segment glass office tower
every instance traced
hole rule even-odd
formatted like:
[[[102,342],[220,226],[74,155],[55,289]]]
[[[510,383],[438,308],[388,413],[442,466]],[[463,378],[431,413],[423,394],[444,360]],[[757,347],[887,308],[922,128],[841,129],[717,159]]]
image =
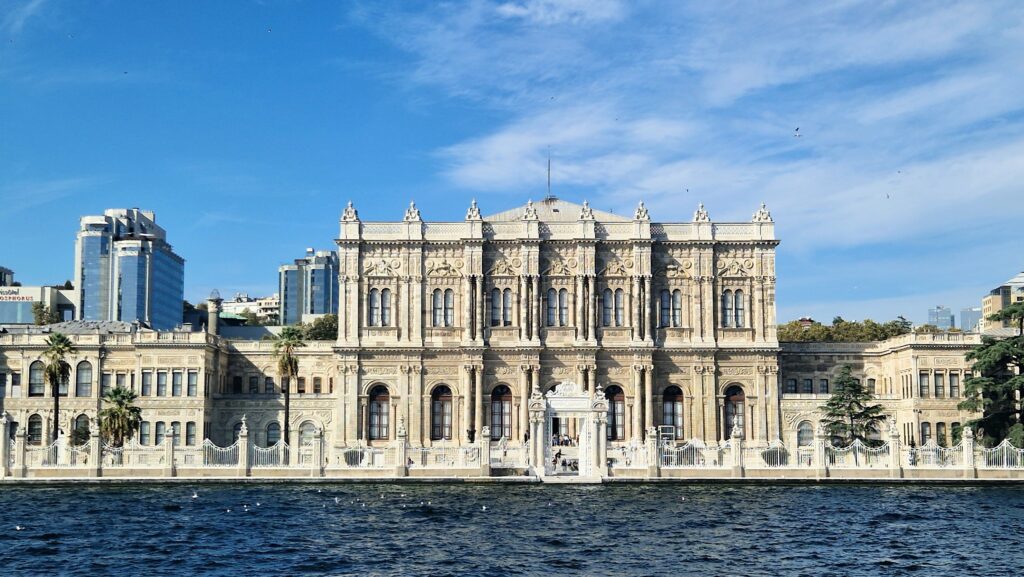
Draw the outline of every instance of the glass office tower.
[[[281,312],[280,317],[282,325],[291,325],[302,321],[303,314],[338,314],[338,257],[336,251],[316,251],[308,248],[305,258],[295,260],[294,264],[280,266],[279,271],[279,291],[281,295]]]

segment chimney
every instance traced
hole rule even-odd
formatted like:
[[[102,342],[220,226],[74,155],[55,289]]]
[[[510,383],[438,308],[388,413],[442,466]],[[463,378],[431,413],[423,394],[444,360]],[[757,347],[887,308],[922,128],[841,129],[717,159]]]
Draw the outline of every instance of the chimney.
[[[222,300],[217,289],[214,288],[207,300],[208,313],[207,332],[213,335],[219,335],[219,316],[221,309]]]

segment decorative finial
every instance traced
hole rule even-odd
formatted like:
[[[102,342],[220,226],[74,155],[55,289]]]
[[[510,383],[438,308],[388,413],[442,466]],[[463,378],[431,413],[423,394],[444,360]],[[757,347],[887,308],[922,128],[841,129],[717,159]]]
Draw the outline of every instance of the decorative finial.
[[[356,222],[359,220],[357,211],[353,206],[352,201],[348,201],[347,205],[343,212],[342,219],[343,222]]]
[[[538,220],[538,215],[531,198],[526,205],[524,214],[522,218],[524,220]]]
[[[481,214],[475,199],[473,199],[469,208],[466,214],[466,220],[481,220]]]
[[[248,433],[247,422],[247,418],[245,414],[243,414],[243,416],[241,420],[240,435],[247,435]]]
[[[583,202],[579,219],[582,220],[593,220],[594,216],[593,211],[586,199]]]
[[[404,222],[413,222],[422,221],[419,209],[415,205],[414,201],[410,201],[409,208],[405,211]]]
[[[754,214],[752,218],[752,222],[758,223],[767,222],[774,222],[769,211],[768,211],[764,202],[762,202],[760,207]]]
[[[646,221],[650,220],[649,212],[645,206],[643,201],[640,201],[635,211],[634,218],[635,220],[639,220]]]
[[[710,222],[710,218],[708,213],[705,209],[703,203],[700,203],[697,210],[695,211],[693,221],[696,222]]]

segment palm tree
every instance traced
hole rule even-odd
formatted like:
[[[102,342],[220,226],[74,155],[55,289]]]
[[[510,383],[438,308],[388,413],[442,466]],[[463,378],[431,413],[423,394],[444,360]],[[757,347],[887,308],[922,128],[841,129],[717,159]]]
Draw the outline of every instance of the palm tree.
[[[45,360],[44,375],[51,387],[54,408],[53,437],[54,441],[59,437],[60,427],[60,415],[59,411],[60,385],[70,381],[71,365],[65,360],[68,356],[76,353],[76,348],[67,336],[58,332],[54,332],[46,340],[47,348],[43,354]]]
[[[116,447],[122,447],[125,441],[131,438],[138,429],[141,419],[141,409],[134,404],[137,398],[137,394],[121,385],[108,391],[101,400],[110,405],[99,412],[101,437],[109,444]]]
[[[296,349],[306,345],[302,330],[296,327],[285,327],[280,334],[274,336],[274,354],[278,361],[277,367],[285,402],[284,429],[284,437],[286,444],[290,439],[289,435],[290,409],[290,390],[291,384],[298,375],[298,360],[295,356]],[[283,386],[287,378],[287,386]]]

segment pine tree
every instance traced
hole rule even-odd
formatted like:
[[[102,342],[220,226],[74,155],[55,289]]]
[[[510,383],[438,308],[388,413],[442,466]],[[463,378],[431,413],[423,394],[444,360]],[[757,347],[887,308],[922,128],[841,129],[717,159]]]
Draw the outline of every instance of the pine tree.
[[[977,430],[977,435],[985,445],[993,446],[1008,438],[1016,447],[1024,446],[1024,406],[1018,406],[1016,398],[1024,393],[1024,315],[1024,303],[1016,303],[987,318],[992,321],[1013,321],[1018,327],[1018,336],[1000,339],[984,336],[981,343],[966,356],[967,360],[973,362],[973,376],[964,382],[964,393],[967,399],[958,405],[961,410],[981,412],[983,416],[967,423]]]
[[[833,393],[827,403],[819,409],[825,413],[822,422],[826,432],[837,446],[847,446],[858,440],[869,446],[881,444],[869,436],[879,433],[879,424],[886,419],[879,404],[872,404],[873,394],[865,388],[863,384],[852,376],[850,366],[845,364],[834,384]]]

